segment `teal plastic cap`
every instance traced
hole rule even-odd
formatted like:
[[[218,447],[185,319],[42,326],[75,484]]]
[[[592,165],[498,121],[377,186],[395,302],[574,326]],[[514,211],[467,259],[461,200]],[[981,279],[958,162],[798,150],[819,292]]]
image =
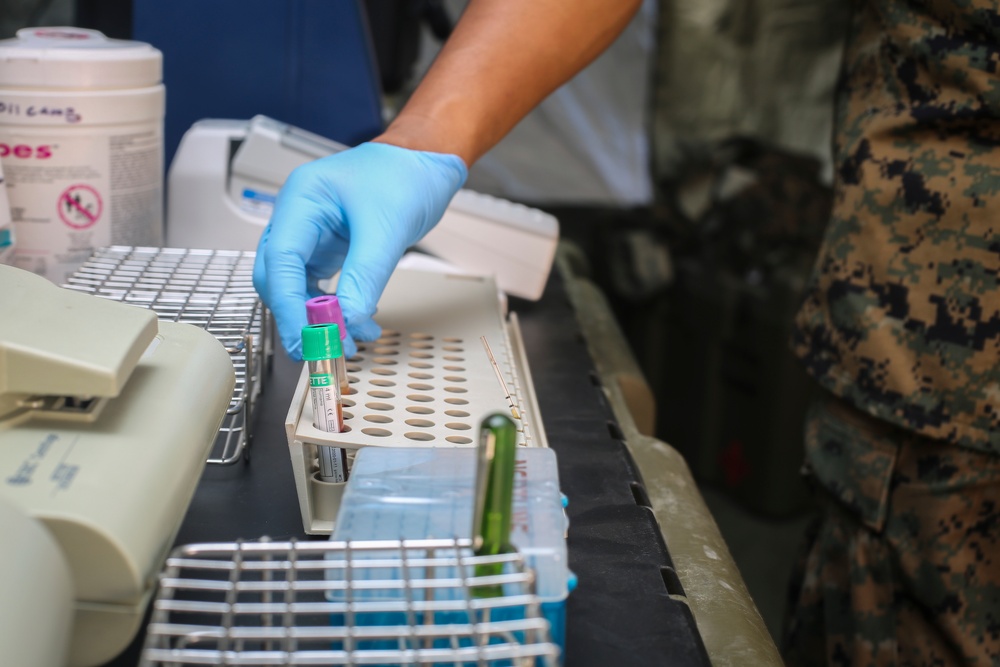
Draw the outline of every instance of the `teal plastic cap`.
[[[344,356],[338,325],[333,323],[308,325],[302,329],[302,353],[304,361],[317,361],[327,359],[333,359]]]

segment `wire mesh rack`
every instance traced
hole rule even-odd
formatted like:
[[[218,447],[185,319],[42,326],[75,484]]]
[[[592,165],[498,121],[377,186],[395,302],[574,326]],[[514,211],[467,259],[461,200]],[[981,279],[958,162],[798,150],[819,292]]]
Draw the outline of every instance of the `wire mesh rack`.
[[[193,324],[209,331],[223,344],[231,356],[236,375],[233,396],[208,460],[208,464],[231,465],[242,459],[248,460],[252,441],[252,416],[272,351],[273,334],[269,316],[252,286],[252,271],[255,253],[246,251],[207,250],[118,246],[97,249],[87,262],[70,277],[64,287],[153,310],[161,320]]]
[[[560,648],[549,640],[549,622],[542,616],[539,599],[534,593],[534,576],[518,554],[474,557],[469,540],[427,539],[421,540],[354,542],[274,542],[266,541],[192,545],[178,548],[167,560],[147,632],[141,663],[143,667],[185,667],[192,665],[376,665],[556,667]]]

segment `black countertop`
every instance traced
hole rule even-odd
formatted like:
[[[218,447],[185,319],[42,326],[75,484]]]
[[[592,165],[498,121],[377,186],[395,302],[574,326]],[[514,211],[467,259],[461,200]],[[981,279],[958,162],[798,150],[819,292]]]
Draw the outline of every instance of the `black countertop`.
[[[569,564],[580,580],[567,603],[566,667],[633,665],[706,665],[710,664],[688,606],[669,597],[666,580],[674,588],[670,557],[648,503],[639,473],[621,438],[620,431],[604,395],[560,277],[554,272],[540,302],[512,301],[511,307],[518,315],[543,422],[550,445],[558,455],[561,486],[569,501]],[[260,538],[304,538],[283,424],[300,368],[278,351],[258,405],[250,462],[227,467],[207,466],[178,535],[176,544]],[[136,665],[141,648],[141,635],[111,666]]]

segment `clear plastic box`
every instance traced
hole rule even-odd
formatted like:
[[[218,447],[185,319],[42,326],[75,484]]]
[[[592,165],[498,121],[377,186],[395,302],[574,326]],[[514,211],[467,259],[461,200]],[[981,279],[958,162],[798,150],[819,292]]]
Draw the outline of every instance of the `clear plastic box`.
[[[344,493],[331,539],[346,541],[472,538],[476,454],[475,448],[380,448],[360,449]],[[551,449],[518,447],[516,460],[511,542],[535,574],[536,593],[542,604],[542,613],[550,622],[552,640],[563,647],[565,634],[565,605],[572,575],[568,568],[566,538],[568,522],[562,503],[555,453]],[[364,573],[354,572],[356,578]]]

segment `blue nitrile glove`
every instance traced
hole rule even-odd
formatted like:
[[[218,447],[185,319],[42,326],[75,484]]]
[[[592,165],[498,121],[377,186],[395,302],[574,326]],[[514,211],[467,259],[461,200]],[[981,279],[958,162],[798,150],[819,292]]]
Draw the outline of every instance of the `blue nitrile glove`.
[[[342,268],[336,293],[350,334],[344,343],[344,354],[349,357],[356,353],[355,340],[375,340],[382,332],[372,318],[385,285],[403,253],[432,229],[467,176],[467,167],[459,156],[411,150],[383,143],[367,143],[301,166],[291,173],[279,194],[274,213],[259,242],[253,276],[254,287],[274,314],[283,345],[293,360],[301,360],[301,328],[307,324],[305,300],[323,293],[316,284]]]

